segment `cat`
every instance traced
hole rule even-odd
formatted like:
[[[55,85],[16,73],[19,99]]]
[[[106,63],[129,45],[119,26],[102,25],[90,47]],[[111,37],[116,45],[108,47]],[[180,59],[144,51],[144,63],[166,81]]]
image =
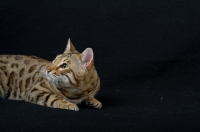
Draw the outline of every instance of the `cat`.
[[[76,49],[69,38],[67,46],[63,54],[57,55],[55,59],[51,62],[40,58],[35,56],[13,55],[0,55],[0,96],[5,99],[19,100],[23,100],[40,105],[55,108],[66,109],[70,110],[79,111],[79,107],[76,105],[82,103],[80,102],[85,102],[86,104],[99,109],[102,107],[102,103],[98,101],[95,97],[96,94],[100,88],[100,79],[95,68],[94,63],[94,57],[92,48],[87,48],[80,54]]]

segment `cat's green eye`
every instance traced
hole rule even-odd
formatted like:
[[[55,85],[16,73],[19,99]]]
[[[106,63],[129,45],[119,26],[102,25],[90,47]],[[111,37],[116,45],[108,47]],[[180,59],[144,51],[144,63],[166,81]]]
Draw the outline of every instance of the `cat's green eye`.
[[[67,64],[65,63],[60,66],[63,68],[67,68]]]

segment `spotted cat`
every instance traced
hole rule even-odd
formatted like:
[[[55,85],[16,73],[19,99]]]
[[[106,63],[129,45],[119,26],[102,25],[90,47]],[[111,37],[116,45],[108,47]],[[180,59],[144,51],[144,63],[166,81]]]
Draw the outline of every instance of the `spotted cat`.
[[[99,109],[102,107],[102,103],[98,101],[95,97],[96,94],[100,88],[100,79],[95,68],[94,63],[94,59],[93,50],[90,48],[85,49],[81,54],[75,48],[69,38],[66,49],[63,54],[58,55],[52,62],[39,58],[35,56],[13,55],[0,55],[0,96],[5,99],[20,100],[25,100],[25,101],[49,107],[56,108],[78,111],[79,109],[77,105],[81,103],[81,102],[85,102],[86,104]]]

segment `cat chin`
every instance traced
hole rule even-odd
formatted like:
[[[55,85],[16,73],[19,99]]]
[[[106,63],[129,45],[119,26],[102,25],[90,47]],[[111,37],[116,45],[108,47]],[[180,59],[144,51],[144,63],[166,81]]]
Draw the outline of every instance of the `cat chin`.
[[[46,76],[48,81],[50,82],[58,88],[67,88],[72,87],[69,82],[69,79],[65,76],[60,76],[56,77],[51,74],[53,73],[47,73],[46,71]]]
[[[48,81],[53,82],[53,80],[52,76],[48,73],[46,71],[46,77]]]
[[[49,82],[53,82],[51,81],[52,79],[48,76],[46,76],[46,77]]]
[[[66,76],[62,76],[60,80],[60,84],[63,88],[68,87],[72,87],[69,82],[69,80]]]

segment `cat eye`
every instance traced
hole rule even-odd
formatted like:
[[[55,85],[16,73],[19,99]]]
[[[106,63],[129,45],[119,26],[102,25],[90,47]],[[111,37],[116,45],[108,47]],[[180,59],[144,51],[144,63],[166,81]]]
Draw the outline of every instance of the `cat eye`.
[[[65,63],[60,66],[63,68],[67,68],[67,64]]]

